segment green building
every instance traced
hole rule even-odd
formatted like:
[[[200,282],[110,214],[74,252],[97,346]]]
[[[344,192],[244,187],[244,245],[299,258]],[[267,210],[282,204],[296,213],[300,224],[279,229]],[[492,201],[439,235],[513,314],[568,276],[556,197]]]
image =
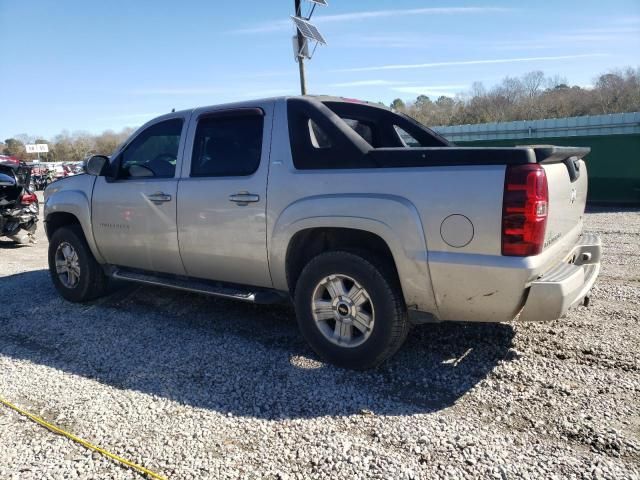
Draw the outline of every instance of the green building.
[[[585,158],[588,167],[589,181],[588,201],[595,203],[640,204],[640,112],[524,121],[433,127],[436,131],[459,146],[507,146],[540,144],[570,146],[591,146],[591,153]]]

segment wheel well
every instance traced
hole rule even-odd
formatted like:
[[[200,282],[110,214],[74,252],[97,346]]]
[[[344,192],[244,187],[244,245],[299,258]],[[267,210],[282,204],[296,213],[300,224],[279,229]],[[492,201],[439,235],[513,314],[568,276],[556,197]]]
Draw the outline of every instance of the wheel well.
[[[56,231],[60,228],[64,226],[75,224],[80,225],[78,218],[74,215],[70,213],[62,212],[57,212],[49,215],[46,220],[46,228],[47,238],[50,239]]]
[[[385,241],[379,236],[370,232],[358,229],[322,227],[303,230],[295,234],[289,243],[286,258],[286,272],[289,291],[293,295],[298,278],[303,269],[310,260],[323,252],[335,250],[343,250],[366,255],[368,259],[391,269],[397,280],[398,276],[394,260],[391,251]]]

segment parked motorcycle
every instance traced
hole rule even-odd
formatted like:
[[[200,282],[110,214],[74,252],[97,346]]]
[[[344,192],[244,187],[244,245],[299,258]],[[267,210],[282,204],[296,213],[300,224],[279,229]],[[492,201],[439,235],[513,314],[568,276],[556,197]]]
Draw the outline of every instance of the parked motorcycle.
[[[30,184],[30,169],[23,164],[1,162],[0,167],[0,237],[5,236],[20,244],[36,244],[35,232],[37,227],[39,208],[37,195],[26,187]]]

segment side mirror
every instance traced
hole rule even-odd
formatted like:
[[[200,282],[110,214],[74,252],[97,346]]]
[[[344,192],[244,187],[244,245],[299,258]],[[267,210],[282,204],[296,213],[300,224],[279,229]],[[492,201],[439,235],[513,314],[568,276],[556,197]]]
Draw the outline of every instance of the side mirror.
[[[0,187],[8,187],[15,186],[16,184],[16,180],[12,177],[8,175],[4,174],[0,174]]]
[[[102,155],[94,155],[87,161],[86,168],[86,173],[90,175],[99,176],[105,175],[104,174],[105,167],[109,164],[109,157]]]

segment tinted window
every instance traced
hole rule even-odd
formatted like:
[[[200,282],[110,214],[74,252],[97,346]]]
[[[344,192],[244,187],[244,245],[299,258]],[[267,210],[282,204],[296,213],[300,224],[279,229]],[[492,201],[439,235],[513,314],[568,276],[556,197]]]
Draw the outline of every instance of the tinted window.
[[[368,124],[356,119],[346,118],[341,118],[357,133],[370,145],[374,145],[373,135],[373,131],[372,126]]]
[[[312,103],[302,98],[292,98],[287,100],[287,109],[289,136],[293,163],[296,169],[331,169],[372,168],[376,165],[364,154],[362,150],[338,125],[331,117],[331,113],[328,109],[320,110]],[[352,136],[357,138],[356,134],[352,132],[345,125],[344,130],[349,131]],[[360,138],[360,143],[364,143]]]
[[[397,114],[387,109],[368,104],[340,101],[325,101],[324,104],[337,115],[346,121],[355,119],[360,124],[354,128],[373,148],[390,148],[411,146],[432,147],[446,146],[450,145],[447,140],[404,114]],[[398,132],[399,127],[404,133]]]
[[[405,146],[414,148],[421,147],[421,143],[417,140],[410,134],[400,127],[398,126],[394,126],[395,130]]]
[[[137,136],[125,149],[121,155],[119,178],[149,177],[170,178],[174,176],[183,121],[182,119],[173,119],[152,125]]]
[[[204,118],[199,120],[195,136],[191,170],[191,177],[208,176],[243,176],[250,175],[256,171],[260,162],[262,146],[263,124],[263,117],[259,115],[244,115],[236,117],[228,116]]]
[[[309,131],[311,143],[314,148],[331,148],[331,142],[328,136],[313,120],[309,119],[308,121],[309,127]]]

